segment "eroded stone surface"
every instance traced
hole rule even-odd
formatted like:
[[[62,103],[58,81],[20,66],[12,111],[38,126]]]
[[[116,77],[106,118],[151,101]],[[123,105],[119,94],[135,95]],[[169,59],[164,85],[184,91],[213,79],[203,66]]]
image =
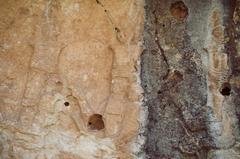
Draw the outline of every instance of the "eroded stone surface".
[[[143,0],[42,0],[38,1],[20,0],[0,0],[0,136],[0,158],[7,159],[13,158],[22,159],[113,159],[147,158],[154,159],[240,159],[240,97],[240,64],[240,45],[239,41],[240,29],[240,0],[223,1],[215,0],[145,0],[145,5]],[[138,61],[141,51],[141,70]],[[139,86],[140,82],[143,89],[143,97]]]
[[[141,33],[143,26],[143,0],[111,1],[90,0],[82,1],[61,1],[53,0],[29,1],[1,0],[0,5],[0,54],[1,58],[0,115],[0,157],[6,159],[14,158],[25,159],[66,159],[123,158],[134,158],[130,146],[137,134],[139,126],[138,122],[139,112],[140,91],[136,75],[137,61],[140,54]],[[89,117],[94,114],[102,114],[100,125],[93,129],[88,128]]]
[[[238,26],[238,1],[215,1],[205,0],[193,1],[187,0],[179,1],[175,0],[167,1],[161,0],[157,1],[151,0],[146,0],[146,16],[144,34],[144,48],[141,60],[142,70],[141,75],[144,92],[144,105],[148,111],[148,120],[145,132],[146,136],[146,142],[144,148],[147,158],[160,159],[172,158],[177,159],[192,159],[199,158],[204,159],[227,158],[231,158],[235,159],[240,158],[239,143],[239,98],[235,96],[239,95],[239,74],[239,61],[235,45],[239,39],[234,36],[239,35],[234,31]],[[225,94],[222,89],[228,83],[228,89],[224,88]],[[236,11],[233,17],[234,7]],[[233,19],[237,19],[233,25]]]

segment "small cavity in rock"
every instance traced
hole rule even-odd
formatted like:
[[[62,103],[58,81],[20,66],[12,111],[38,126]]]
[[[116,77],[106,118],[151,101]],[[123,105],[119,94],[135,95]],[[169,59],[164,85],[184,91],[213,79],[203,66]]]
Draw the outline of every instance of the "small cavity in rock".
[[[66,107],[70,105],[70,103],[68,102],[64,102],[64,104]]]
[[[186,5],[181,1],[177,1],[173,3],[172,2],[170,9],[170,13],[171,11],[172,16],[179,20],[183,20],[184,19],[188,16],[188,9]]]
[[[94,114],[90,116],[88,122],[88,128],[91,130],[101,130],[105,128],[105,126],[102,115],[98,114]]]
[[[231,85],[230,84],[226,82],[227,83],[223,83],[221,89],[220,88],[220,93],[224,96],[229,96],[231,93]]]

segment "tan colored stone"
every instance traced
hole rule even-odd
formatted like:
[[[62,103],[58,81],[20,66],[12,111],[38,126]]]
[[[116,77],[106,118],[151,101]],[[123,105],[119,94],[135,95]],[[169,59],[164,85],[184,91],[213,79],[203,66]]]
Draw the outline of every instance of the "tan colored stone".
[[[27,0],[21,1],[0,1],[0,82],[0,150],[2,158],[36,159],[51,158],[61,159],[68,158],[74,159],[117,158],[133,158],[130,145],[137,134],[138,128],[139,101],[140,97],[139,84],[136,78],[136,71],[137,63],[141,50],[140,44],[143,27],[143,1],[139,0],[115,1],[77,1],[66,1],[44,0],[33,2]],[[101,114],[105,126],[93,131],[88,128],[89,117],[94,114]]]
[[[228,111],[226,110],[228,106],[226,103],[227,98],[222,95],[220,91],[222,83],[228,82],[225,77],[228,76],[229,69],[228,63],[228,59],[227,54],[223,53],[224,43],[224,31],[222,25],[222,21],[223,21],[221,13],[218,9],[213,10],[210,22],[212,33],[210,37],[209,50],[209,57],[208,80],[208,101],[207,105],[208,105],[213,109],[212,117],[210,117],[210,127],[211,135],[214,136],[214,141],[217,147],[230,147],[235,142],[234,131],[232,125],[234,121],[232,120]]]

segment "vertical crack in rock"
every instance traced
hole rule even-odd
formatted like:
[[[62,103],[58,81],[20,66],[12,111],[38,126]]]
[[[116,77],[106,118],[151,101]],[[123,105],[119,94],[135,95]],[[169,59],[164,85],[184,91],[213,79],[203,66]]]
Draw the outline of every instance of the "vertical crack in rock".
[[[232,88],[234,93],[232,93],[233,97],[233,101],[235,105],[237,119],[238,121],[238,126],[240,130],[240,97],[239,99],[240,93],[240,82],[239,84],[240,78],[240,64],[239,66],[240,58],[240,35],[239,37],[240,33],[240,1],[238,0],[236,2],[235,0],[235,5],[231,8],[233,13],[232,14],[231,20],[229,21],[227,31],[227,36],[228,34],[230,38],[227,45],[226,50],[230,57],[230,60],[232,75],[230,79],[233,88]],[[238,146],[239,144],[239,139],[238,141]]]
[[[160,44],[159,37],[158,29],[156,27],[155,32],[155,40],[158,47],[158,51],[160,51],[162,57],[167,67],[167,71],[168,70],[166,74],[163,78],[164,79],[166,79],[167,75],[168,76],[170,69],[170,67],[165,54],[163,49]],[[156,11],[153,11],[153,12],[155,19],[155,26],[157,26],[158,22],[158,17],[157,19]]]
[[[204,152],[207,151],[207,145],[204,145],[203,138],[207,138],[205,120],[204,116],[206,101],[206,85],[205,76],[202,72],[201,68],[200,55],[191,46],[189,37],[186,32],[186,17],[180,18],[176,18],[170,14],[169,10],[173,2],[146,0],[146,16],[144,36],[144,50],[142,56],[142,71],[141,75],[142,81],[142,85],[145,91],[145,104],[148,108],[148,124],[146,130],[146,134],[147,138],[145,146],[146,154],[151,158],[182,158],[193,157],[197,158],[204,156]],[[159,47],[159,43],[161,43],[162,47]],[[171,72],[169,69],[169,64],[171,67]],[[158,52],[162,53],[161,55],[157,54]],[[157,43],[155,42],[157,38]]]
[[[106,9],[104,5],[100,0],[96,0],[96,3],[101,6],[104,10],[105,14],[106,14],[107,18],[113,27],[113,29],[116,35],[116,39],[121,43],[125,43],[124,42],[122,35],[123,36],[120,29],[118,28],[114,22],[113,18],[112,18],[111,14],[108,9]]]
[[[230,158],[235,159],[239,158],[239,125],[239,87],[239,65],[237,49],[237,37],[239,13],[238,9],[239,1],[211,1],[205,0],[195,1],[185,0],[183,1],[145,0],[144,48],[141,58],[141,74],[142,86],[144,90],[144,102],[143,106],[148,109],[147,125],[145,131],[146,141],[144,148],[147,158],[156,159],[172,158],[177,159],[191,159],[196,158],[207,159]]]

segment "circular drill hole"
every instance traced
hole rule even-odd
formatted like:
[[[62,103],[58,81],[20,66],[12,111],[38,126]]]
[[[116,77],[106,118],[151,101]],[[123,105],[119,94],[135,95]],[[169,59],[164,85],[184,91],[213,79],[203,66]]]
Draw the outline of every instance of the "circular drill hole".
[[[231,93],[231,85],[230,84],[226,82],[227,83],[223,83],[221,89],[220,88],[220,93],[224,96],[229,96]]]
[[[101,130],[105,128],[105,126],[102,115],[100,114],[94,114],[90,116],[88,122],[88,128],[91,130]]]

